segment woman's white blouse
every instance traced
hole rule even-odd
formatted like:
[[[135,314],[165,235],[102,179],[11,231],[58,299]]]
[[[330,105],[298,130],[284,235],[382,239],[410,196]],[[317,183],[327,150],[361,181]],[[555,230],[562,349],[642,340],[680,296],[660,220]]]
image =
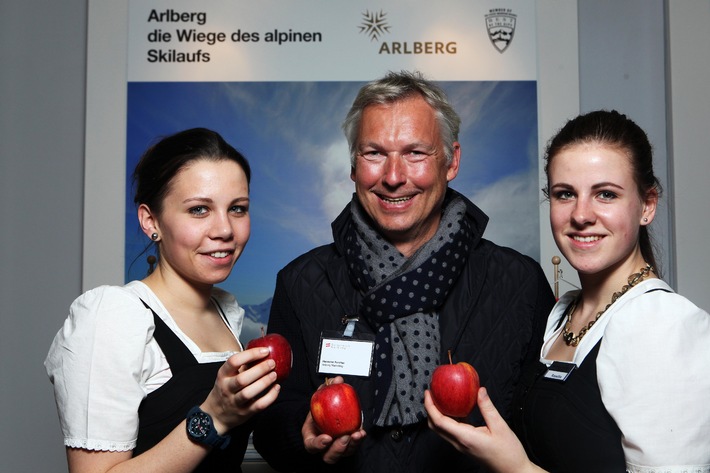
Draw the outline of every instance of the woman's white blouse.
[[[164,354],[153,337],[155,326],[152,312],[144,306],[141,299],[147,303],[188,348],[200,364],[226,360],[232,352],[203,353],[196,344],[181,331],[155,294],[143,282],[133,281],[124,286],[102,286],[84,293],[72,303],[68,317],[54,339],[45,362],[46,370],[53,384],[65,446],[92,450],[115,451],[127,451],[135,448],[138,430],[138,407],[147,394],[162,386],[172,376]],[[218,288],[213,288],[213,298],[237,341],[242,327],[244,312],[232,295]]]
[[[623,447],[627,464],[627,471],[635,473],[710,473],[710,315],[676,293],[664,282],[657,279],[649,279],[632,288],[607,310],[579,344],[573,362],[579,366],[598,341],[602,339],[597,360],[598,381],[604,405],[621,430]],[[579,292],[574,291],[564,295],[553,309],[549,317],[541,358],[544,363],[552,363],[545,356],[563,328],[559,323],[565,309]]]

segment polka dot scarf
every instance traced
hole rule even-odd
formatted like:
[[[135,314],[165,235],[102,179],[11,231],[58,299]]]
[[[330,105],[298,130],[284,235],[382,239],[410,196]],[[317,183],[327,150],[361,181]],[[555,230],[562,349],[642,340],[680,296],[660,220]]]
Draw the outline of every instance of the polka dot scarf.
[[[438,311],[465,265],[471,236],[470,225],[465,218],[466,206],[461,197],[454,197],[445,207],[437,233],[410,258],[404,256],[372,228],[369,219],[355,197],[351,204],[353,218],[346,234],[345,255],[351,278],[364,295],[359,314],[375,327],[375,424],[379,426],[410,425],[425,419],[426,415],[423,405],[424,392],[428,387],[433,370],[438,365],[440,349]]]

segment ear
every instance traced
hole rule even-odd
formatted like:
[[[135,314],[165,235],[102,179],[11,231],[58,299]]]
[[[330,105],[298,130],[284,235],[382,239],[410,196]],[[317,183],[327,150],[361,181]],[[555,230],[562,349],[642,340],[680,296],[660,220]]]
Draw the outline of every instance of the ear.
[[[648,191],[643,202],[644,207],[640,224],[643,226],[648,225],[652,222],[655,217],[658,201],[659,198],[657,189],[654,188]]]
[[[156,232],[160,234],[158,221],[155,215],[146,204],[140,204],[137,210],[138,217],[139,223],[144,234],[150,238],[153,233]]]
[[[355,165],[351,166],[351,170],[350,177],[353,182],[355,182]]]
[[[447,183],[454,179],[457,175],[459,170],[461,151],[459,142],[453,142],[453,150],[451,163],[448,165],[447,174]]]

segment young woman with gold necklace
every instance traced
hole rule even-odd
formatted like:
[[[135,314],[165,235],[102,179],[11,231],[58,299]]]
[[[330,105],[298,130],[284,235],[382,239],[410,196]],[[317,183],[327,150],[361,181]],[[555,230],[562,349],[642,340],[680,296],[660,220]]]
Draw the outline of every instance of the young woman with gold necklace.
[[[548,144],[546,169],[552,233],[561,252],[578,273],[582,289],[562,295],[549,317],[539,364],[523,381],[511,431],[481,387],[477,401],[487,425],[477,428],[444,416],[434,407],[429,394],[425,400],[431,427],[461,450],[479,458],[492,469],[500,473],[538,471],[563,472],[710,472],[710,409],[706,406],[710,395],[710,377],[706,374],[710,360],[710,315],[676,293],[660,279],[647,228],[654,218],[661,187],[653,173],[651,147],[644,130],[619,112],[597,111],[570,120]]]

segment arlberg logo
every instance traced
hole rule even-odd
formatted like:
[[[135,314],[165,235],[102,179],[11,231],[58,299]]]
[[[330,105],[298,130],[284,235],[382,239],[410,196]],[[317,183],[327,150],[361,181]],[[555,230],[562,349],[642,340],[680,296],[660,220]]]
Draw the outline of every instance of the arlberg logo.
[[[406,42],[393,41],[389,42],[384,41],[380,44],[378,54],[457,54],[457,42],[426,41]],[[387,14],[381,10],[378,12],[371,12],[367,10],[362,14],[363,22],[359,27],[360,33],[364,33],[369,36],[371,41],[377,41],[386,34],[390,33],[390,26],[387,22],[386,18]]]
[[[490,9],[490,13],[485,16],[485,20],[489,38],[496,49],[502,53],[509,47],[514,35],[515,31],[517,15],[513,14],[511,9],[503,8]]]
[[[385,19],[386,15],[381,9],[379,13],[371,13],[368,11],[363,12],[363,22],[360,28],[360,33],[364,32],[369,35],[372,41],[377,41],[379,37],[385,33],[388,33],[390,28]]]

